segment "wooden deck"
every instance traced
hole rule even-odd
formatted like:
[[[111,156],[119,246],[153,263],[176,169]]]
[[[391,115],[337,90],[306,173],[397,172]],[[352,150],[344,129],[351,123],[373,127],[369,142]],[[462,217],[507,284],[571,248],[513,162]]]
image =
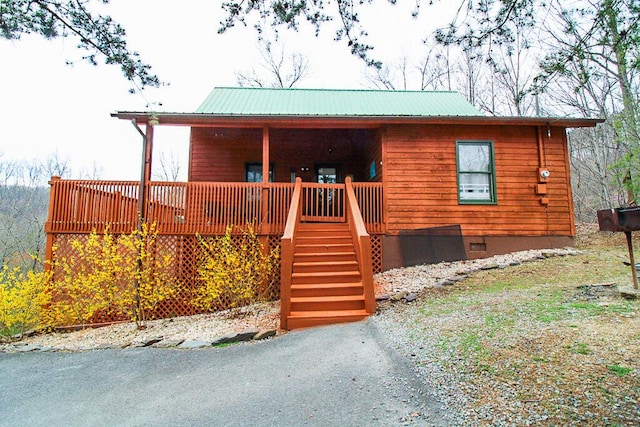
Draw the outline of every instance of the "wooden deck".
[[[98,233],[127,234],[137,229],[141,218],[157,226],[159,248],[174,259],[173,273],[189,290],[200,285],[196,276],[198,261],[196,235],[223,235],[228,226],[239,226],[235,231],[240,233],[247,224],[252,225],[267,247],[281,246],[280,287],[274,291],[275,299],[279,293],[282,304],[282,327],[287,329],[362,319],[375,310],[372,276],[374,264],[381,266],[381,248],[379,236],[373,256],[370,233],[380,235],[385,231],[382,187],[381,183],[351,183],[326,185],[311,183],[185,183],[151,182],[146,185],[146,193],[140,198],[140,183],[131,181],[96,181],[52,179],[48,220],[46,224],[48,260],[74,254],[70,240],[84,237],[94,231]],[[166,302],[154,317],[194,314],[193,309],[181,300]],[[106,322],[120,319],[104,318]]]

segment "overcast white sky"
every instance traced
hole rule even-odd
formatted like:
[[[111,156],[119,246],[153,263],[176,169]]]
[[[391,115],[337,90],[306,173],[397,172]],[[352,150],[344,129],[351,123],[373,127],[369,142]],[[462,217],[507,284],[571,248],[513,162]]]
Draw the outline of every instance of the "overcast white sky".
[[[54,152],[71,161],[74,177],[97,166],[103,179],[140,179],[140,136],[130,123],[109,117],[113,111],[145,111],[149,102],[163,102],[157,110],[175,112],[193,112],[214,86],[236,86],[235,72],[259,67],[256,34],[251,28],[236,27],[224,35],[217,34],[218,24],[224,16],[217,0],[112,0],[105,11],[126,28],[130,47],[140,52],[144,61],[152,65],[154,73],[171,85],[145,92],[144,96],[128,94],[129,85],[116,66],[99,65],[95,67],[80,61],[69,67],[64,61],[78,59],[81,55],[71,38],[47,41],[37,36],[27,36],[18,41],[0,41],[0,160],[41,159]],[[308,77],[297,86],[320,88],[367,88],[363,64],[350,54],[344,42],[334,42],[332,28],[328,25],[317,39],[308,27],[299,33],[284,32],[286,39],[284,45],[288,51],[299,51],[308,57],[311,69]],[[362,17],[366,23],[378,57],[392,61],[419,49],[421,39],[436,27],[446,25],[452,15],[442,7],[423,9],[418,22],[412,21],[409,12],[412,2],[405,2],[406,8],[388,6],[385,2],[380,2]],[[184,179],[186,180],[188,129],[158,127],[155,133],[155,168],[160,153],[174,151],[182,158]]]

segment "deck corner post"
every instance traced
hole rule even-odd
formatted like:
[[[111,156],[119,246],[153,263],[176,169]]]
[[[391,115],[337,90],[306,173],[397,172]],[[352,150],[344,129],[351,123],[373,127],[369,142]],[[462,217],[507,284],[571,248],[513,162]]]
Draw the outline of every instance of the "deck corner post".
[[[45,247],[45,258],[44,267],[45,271],[50,271],[53,260],[53,246],[54,242],[53,223],[54,206],[57,198],[56,196],[57,188],[56,184],[61,181],[61,176],[53,175],[48,183],[50,188],[48,211],[48,217],[45,223],[46,242]]]

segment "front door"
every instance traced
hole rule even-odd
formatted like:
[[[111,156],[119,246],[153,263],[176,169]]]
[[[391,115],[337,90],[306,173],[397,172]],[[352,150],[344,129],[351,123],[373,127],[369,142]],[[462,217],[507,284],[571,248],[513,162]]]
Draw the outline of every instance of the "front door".
[[[325,184],[317,188],[315,198],[316,200],[314,208],[319,216],[324,217],[324,220],[337,221],[341,221],[344,215],[343,202],[344,204],[344,186],[337,184],[341,181],[340,168],[338,164],[315,164],[315,179],[318,184]]]
[[[338,183],[341,178],[340,173],[339,165],[335,164],[316,164],[315,167],[315,179],[317,183],[326,184],[334,184]]]

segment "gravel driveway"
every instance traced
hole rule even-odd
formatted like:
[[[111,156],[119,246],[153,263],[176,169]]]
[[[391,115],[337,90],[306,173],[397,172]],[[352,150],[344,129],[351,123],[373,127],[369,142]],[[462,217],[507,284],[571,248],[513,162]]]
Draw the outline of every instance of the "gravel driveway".
[[[428,390],[421,389],[411,365],[386,344],[371,320],[356,323],[324,327],[292,332],[272,340],[228,347],[188,350],[146,348],[65,353],[0,354],[0,426],[114,425],[301,426],[357,426],[446,425],[445,414]]]

